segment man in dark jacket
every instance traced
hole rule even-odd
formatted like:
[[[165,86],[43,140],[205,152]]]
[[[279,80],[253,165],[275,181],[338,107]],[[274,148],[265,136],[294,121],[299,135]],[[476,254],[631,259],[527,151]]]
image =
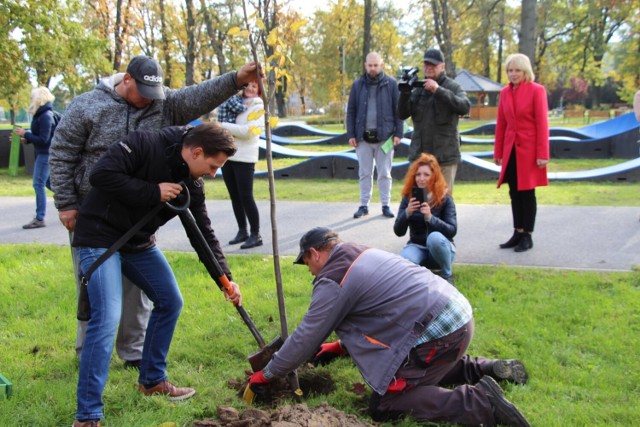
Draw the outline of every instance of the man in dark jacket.
[[[493,426],[497,424],[525,427],[530,425],[516,407],[506,399],[495,379],[525,384],[527,377],[523,364],[516,360],[493,360],[465,355],[475,330],[471,306],[464,296],[443,279],[397,255],[380,250],[340,241],[336,232],[323,227],[317,227],[307,232],[300,240],[300,251],[294,263],[305,264],[315,278],[310,306],[302,321],[265,368],[250,376],[249,387],[256,392],[263,391],[272,379],[284,376],[315,355],[313,363],[326,363],[338,356],[350,356],[373,391],[370,408],[374,420],[381,421],[403,415],[410,416],[418,420],[456,424]],[[341,341],[322,344],[334,330]]]
[[[414,129],[412,135],[408,158],[410,162],[417,159],[422,152],[434,155],[438,160],[449,189],[449,194],[452,194],[458,164],[461,158],[460,149],[460,139],[458,131],[459,116],[468,114],[470,107],[470,102],[461,86],[454,80],[446,76],[444,57],[440,50],[432,48],[425,51],[423,66],[426,79],[423,87],[412,89],[407,85],[400,85],[400,94],[398,106],[398,114],[401,119],[412,118]]]
[[[249,82],[256,79],[256,64],[246,64],[237,72],[230,72],[199,84],[176,90],[163,86],[164,75],[161,66],[155,59],[145,56],[136,56],[129,62],[126,73],[119,73],[102,80],[95,89],[74,98],[56,129],[49,157],[51,186],[54,192],[54,201],[62,224],[69,230],[71,239],[79,209],[91,186],[88,177],[95,162],[110,146],[136,130],[157,130],[167,126],[185,125],[198,117],[211,111]],[[151,306],[145,295],[125,277],[123,287],[125,306],[116,343],[116,350],[121,359],[125,360],[125,366],[137,367],[142,357],[142,348]],[[87,321],[78,321],[76,353],[81,354]],[[72,247],[75,277],[79,277],[76,253]],[[80,284],[76,281],[78,293]]]
[[[236,150],[232,135],[215,123],[205,123],[194,128],[170,127],[158,132],[135,132],[111,147],[94,166],[89,179],[92,187],[81,206],[72,244],[76,249],[82,272],[88,272],[94,262],[124,234],[158,205],[172,200],[182,193],[184,184],[191,195],[189,207],[198,226],[225,272],[230,273],[207,214],[202,176],[215,176],[217,171]],[[177,214],[165,206],[116,252],[99,265],[86,284],[91,304],[91,318],[88,323],[84,348],[81,354],[77,394],[77,413],[74,427],[98,426],[103,414],[102,394],[108,377],[109,365],[121,311],[127,308],[122,306],[122,272],[154,302],[144,343],[138,381],[140,392],[146,395],[158,394],[167,396],[171,400],[183,400],[195,394],[195,389],[176,387],[167,380],[166,358],[183,301],[176,279],[162,252],[155,246],[155,231]],[[229,296],[234,304],[241,304],[240,289],[231,281],[233,293]],[[191,242],[196,238],[187,229]]]
[[[365,65],[366,73],[355,81],[352,86],[349,97],[346,118],[347,135],[349,144],[356,149],[359,167],[360,206],[354,214],[354,218],[359,218],[368,214],[368,207],[372,192],[374,163],[377,170],[379,194],[382,205],[382,214],[391,219],[394,215],[389,206],[390,202],[392,180],[391,171],[394,151],[393,146],[399,145],[403,130],[403,122],[397,118],[396,113],[398,97],[397,82],[383,72],[383,59],[377,52],[367,54]],[[392,137],[392,146],[386,141]]]

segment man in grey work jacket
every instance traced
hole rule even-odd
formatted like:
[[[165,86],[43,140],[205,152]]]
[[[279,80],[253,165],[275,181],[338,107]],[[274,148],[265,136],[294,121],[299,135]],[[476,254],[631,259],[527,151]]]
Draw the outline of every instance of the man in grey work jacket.
[[[468,114],[470,110],[470,102],[461,86],[454,80],[446,75],[444,57],[440,49],[427,49],[424,55],[423,69],[426,78],[423,87],[413,89],[407,85],[399,85],[400,95],[398,105],[398,116],[402,119],[412,118],[414,130],[412,134],[408,160],[413,162],[422,153],[433,154],[437,159],[448,186],[449,194],[452,194],[458,164],[461,158],[458,128],[459,116]]]
[[[237,72],[230,72],[199,84],[176,90],[163,86],[164,76],[160,64],[151,57],[140,55],[131,60],[125,73],[118,73],[100,81],[96,88],[73,99],[57,127],[51,146],[49,162],[51,186],[54,192],[54,203],[59,212],[59,219],[69,231],[72,238],[79,207],[91,188],[88,178],[94,164],[110,146],[135,130],[158,130],[166,126],[184,125],[211,111],[249,82],[256,79],[256,65],[252,63],[246,64]],[[125,366],[137,368],[142,357],[142,350],[151,304],[142,291],[123,277],[123,311],[116,342],[117,353],[125,362]],[[76,352],[80,356],[86,331],[86,321],[78,321]],[[72,256],[76,280],[79,272],[76,253],[72,247]],[[78,293],[80,284],[75,280]]]
[[[403,123],[396,115],[399,94],[396,81],[383,72],[383,59],[377,52],[367,54],[365,65],[366,73],[354,82],[350,92],[346,116],[347,135],[349,144],[356,149],[359,168],[360,205],[353,218],[359,218],[369,213],[368,208],[372,192],[374,163],[377,170],[378,187],[382,206],[382,214],[386,217],[391,218],[395,217],[390,207],[392,178],[391,173],[394,151],[393,147],[384,144],[391,137],[394,146],[399,145],[403,131]]]
[[[314,363],[326,363],[338,356],[350,356],[373,391],[369,410],[374,420],[381,421],[405,415],[418,420],[456,424],[493,426],[497,424],[509,426],[530,426],[521,412],[506,399],[496,379],[523,384],[528,380],[522,363],[516,360],[492,360],[464,354],[473,336],[474,324],[471,306],[464,296],[443,279],[399,256],[380,250],[340,241],[336,232],[319,226],[307,232],[300,240],[300,251],[295,263],[306,264],[315,278],[310,306],[301,323],[265,368],[250,377],[249,385],[255,393],[263,393],[272,379],[284,376],[312,357]],[[340,341],[321,344],[334,330]]]

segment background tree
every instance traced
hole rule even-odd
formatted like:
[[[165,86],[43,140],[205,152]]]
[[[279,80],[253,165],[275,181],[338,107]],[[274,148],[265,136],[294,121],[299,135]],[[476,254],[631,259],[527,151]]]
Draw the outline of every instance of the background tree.
[[[364,0],[363,27],[363,43],[362,58],[362,62],[364,62],[366,58],[366,55],[372,51],[371,46],[371,28],[373,17],[374,9],[376,5],[374,0]]]
[[[537,25],[536,0],[522,0],[521,7],[521,24],[518,36],[519,36],[519,52],[524,54],[529,57],[531,64],[536,64],[536,29]]]

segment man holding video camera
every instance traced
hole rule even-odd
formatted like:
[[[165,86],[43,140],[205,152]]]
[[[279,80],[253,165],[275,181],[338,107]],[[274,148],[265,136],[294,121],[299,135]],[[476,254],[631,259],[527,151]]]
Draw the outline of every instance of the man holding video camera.
[[[451,78],[446,75],[444,57],[441,51],[432,47],[424,53],[423,69],[426,79],[417,87],[409,81],[399,81],[400,95],[398,105],[398,115],[401,120],[412,118],[414,127],[408,157],[409,161],[413,161],[419,157],[421,153],[433,154],[437,158],[448,186],[449,195],[453,193],[454,182],[458,164],[461,158],[460,149],[460,139],[458,131],[459,116],[468,114],[470,107],[470,102],[461,86]]]
[[[379,190],[383,216],[390,218],[395,217],[390,207],[392,178],[391,171],[394,151],[393,147],[399,144],[403,133],[403,123],[396,115],[398,96],[397,81],[383,73],[383,59],[377,52],[371,52],[366,57],[365,66],[366,74],[354,81],[350,92],[346,116],[347,135],[349,144],[354,147],[358,158],[359,173],[360,205],[353,218],[359,218],[369,214],[368,207],[372,192],[374,163],[377,170]]]

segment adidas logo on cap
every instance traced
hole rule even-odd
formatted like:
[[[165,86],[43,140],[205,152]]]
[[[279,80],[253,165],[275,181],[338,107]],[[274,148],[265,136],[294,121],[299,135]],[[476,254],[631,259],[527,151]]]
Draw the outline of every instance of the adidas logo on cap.
[[[145,75],[143,78],[143,80],[151,82],[154,82],[159,83],[163,81],[163,79],[161,76]]]

